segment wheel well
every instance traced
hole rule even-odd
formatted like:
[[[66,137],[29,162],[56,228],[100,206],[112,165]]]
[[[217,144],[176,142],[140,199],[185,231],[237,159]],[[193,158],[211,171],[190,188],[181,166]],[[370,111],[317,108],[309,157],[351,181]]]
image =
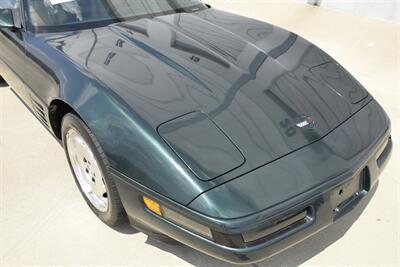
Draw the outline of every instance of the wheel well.
[[[79,117],[80,117],[74,109],[69,105],[61,100],[55,100],[51,102],[49,109],[49,118],[52,129],[56,137],[60,140],[62,140],[61,132],[62,122],[64,116],[69,113],[73,113]]]

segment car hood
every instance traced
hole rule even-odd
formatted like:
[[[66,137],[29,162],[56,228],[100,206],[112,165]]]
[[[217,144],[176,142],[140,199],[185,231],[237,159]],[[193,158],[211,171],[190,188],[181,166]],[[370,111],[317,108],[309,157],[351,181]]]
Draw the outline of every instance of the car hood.
[[[48,37],[47,43],[61,51],[72,61],[120,96],[139,116],[156,130],[167,122],[180,121],[176,125],[163,128],[160,134],[195,174],[202,180],[211,180],[221,176],[229,179],[271,162],[320,139],[345,121],[368,102],[368,94],[349,74],[328,55],[312,44],[295,34],[266,23],[213,9],[192,13],[183,13],[114,24],[107,27],[80,31]],[[198,116],[190,116],[182,122],[182,115],[198,112]],[[205,133],[202,138],[202,128]]]

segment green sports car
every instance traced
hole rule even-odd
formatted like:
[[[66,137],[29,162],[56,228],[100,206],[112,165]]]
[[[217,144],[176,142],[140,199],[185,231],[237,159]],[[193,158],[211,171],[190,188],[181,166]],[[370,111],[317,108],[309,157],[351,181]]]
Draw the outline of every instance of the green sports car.
[[[296,34],[267,23],[214,9],[197,0],[2,0],[0,4],[0,74],[32,113],[63,146],[77,185],[88,205],[98,217],[108,225],[116,225],[128,220],[133,227],[162,239],[171,238],[217,258],[234,263],[250,263],[260,261],[301,241],[333,223],[355,207],[375,187],[392,149],[390,120],[382,108],[358,81],[334,59],[316,46]]]

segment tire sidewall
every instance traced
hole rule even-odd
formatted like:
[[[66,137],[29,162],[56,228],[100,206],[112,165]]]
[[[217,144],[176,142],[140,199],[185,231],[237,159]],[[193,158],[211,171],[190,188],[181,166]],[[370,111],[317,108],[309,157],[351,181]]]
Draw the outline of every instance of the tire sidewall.
[[[84,198],[86,202],[92,210],[100,219],[108,224],[112,224],[115,219],[115,205],[114,201],[115,197],[112,192],[111,187],[113,182],[109,176],[108,165],[106,158],[100,155],[99,148],[104,155],[104,153],[95,137],[87,126],[76,116],[72,114],[68,114],[63,118],[62,125],[62,142],[69,165],[74,177],[75,182],[81,194]],[[79,132],[86,142],[90,148],[102,172],[108,196],[108,207],[107,211],[103,212],[100,211],[92,204],[83,191],[75,173],[70,159],[67,145],[66,140],[66,135],[71,128]]]

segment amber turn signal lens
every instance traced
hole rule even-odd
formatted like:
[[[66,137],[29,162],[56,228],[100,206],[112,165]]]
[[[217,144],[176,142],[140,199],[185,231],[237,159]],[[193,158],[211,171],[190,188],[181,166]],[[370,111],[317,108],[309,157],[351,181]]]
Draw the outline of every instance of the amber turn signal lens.
[[[160,216],[162,216],[161,208],[159,204],[153,200],[148,198],[144,196],[143,195],[143,200],[146,207],[151,211]]]

